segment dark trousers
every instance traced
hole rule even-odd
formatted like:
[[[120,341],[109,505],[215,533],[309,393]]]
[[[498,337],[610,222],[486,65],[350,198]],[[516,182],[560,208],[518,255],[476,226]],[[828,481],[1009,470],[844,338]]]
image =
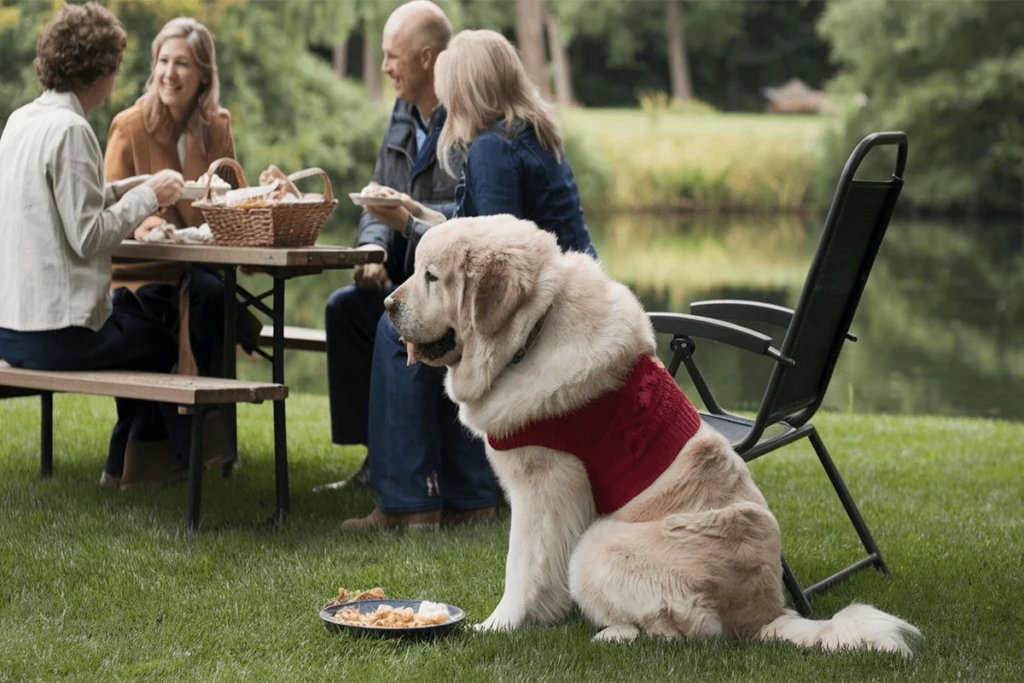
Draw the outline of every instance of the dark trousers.
[[[384,310],[384,300],[395,288],[391,287],[380,291],[363,291],[353,285],[336,290],[329,299],[325,311],[328,386],[332,440],[339,445],[364,445],[368,443],[367,431],[369,412],[371,362],[377,325]]]
[[[369,430],[369,458],[371,482],[379,494],[377,506],[381,511],[391,514],[413,513],[438,509],[471,510],[496,506],[497,498],[494,477],[486,457],[483,442],[471,435],[458,420],[458,408],[446,395],[443,384],[447,369],[429,367],[422,364],[407,366],[407,353],[387,315],[381,315],[376,333],[371,376]]]
[[[223,356],[224,284],[216,274],[199,267],[193,267],[189,286],[190,328],[190,341],[200,375],[207,376],[222,376]],[[179,316],[178,287],[167,284],[149,284],[138,289],[138,298],[152,311],[158,310],[171,318],[161,322],[170,329],[176,329]]]
[[[48,331],[17,331],[0,328],[0,356],[13,366],[39,370],[131,370],[168,373],[177,361],[176,311],[167,309],[161,299],[135,295],[121,287],[112,294],[113,312],[98,332],[80,326]],[[190,422],[189,417],[177,415],[176,406],[136,400],[116,399],[117,421],[111,435],[106,470],[109,474],[120,475],[123,469],[125,448],[130,437],[145,441],[169,437],[180,458],[188,457]]]

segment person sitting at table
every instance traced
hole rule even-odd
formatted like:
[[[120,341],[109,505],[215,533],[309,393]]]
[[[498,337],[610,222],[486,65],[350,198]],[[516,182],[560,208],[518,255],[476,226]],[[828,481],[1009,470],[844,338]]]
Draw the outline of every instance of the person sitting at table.
[[[433,76],[435,59],[447,46],[453,32],[445,13],[431,1],[415,0],[398,7],[387,20],[383,34],[384,57],[381,69],[391,77],[397,97],[380,149],[371,181],[398,190],[437,208],[454,201],[455,180],[444,173],[437,164],[436,144],[447,117],[435,94]],[[377,323],[384,311],[383,300],[412,273],[413,253],[403,235],[389,229],[368,211],[362,210],[355,246],[376,245],[386,250],[386,263],[355,266],[353,284],[333,292],[325,308],[329,397],[332,441],[340,445],[366,445],[371,361]],[[364,486],[368,481],[366,460],[356,475],[323,488],[338,488],[348,483]]]
[[[111,369],[168,372],[177,360],[177,339],[164,311],[145,310],[128,290],[121,288],[110,294],[111,275],[110,254],[145,218],[178,200],[184,180],[178,171],[164,170],[118,196],[130,183],[103,185],[103,151],[85,116],[108,99],[120,68],[128,36],[122,24],[104,6],[92,2],[82,5],[64,4],[45,27],[36,45],[35,73],[45,92],[10,115],[0,139],[0,245],[0,356],[13,366],[43,370],[100,370]],[[120,485],[126,441],[137,415],[152,408],[149,402],[117,399],[117,419],[100,485]],[[167,404],[160,404],[165,426],[182,458],[188,455],[189,420]]]
[[[465,217],[507,214],[526,219],[555,234],[562,249],[596,255],[580,204],[579,192],[562,145],[562,138],[553,108],[542,99],[530,81],[513,45],[498,32],[484,30],[459,32],[440,55],[435,68],[435,88],[449,116],[438,141],[438,163],[453,176],[458,172],[449,160],[464,153],[465,160],[450,216]],[[441,450],[430,428],[440,412],[460,431],[456,411],[442,389],[445,369],[407,364],[408,355],[397,331],[385,314],[379,321],[373,355],[369,431],[370,475],[380,494],[374,511],[366,518],[345,521],[343,528],[425,526],[484,518],[494,515],[495,493],[482,442],[475,439],[459,450]],[[427,216],[427,208],[405,195],[403,207],[370,207],[376,217],[408,239],[412,251],[431,224],[409,220],[409,215]]]
[[[205,180],[210,163],[223,157],[236,158],[230,113],[219,105],[220,88],[213,37],[207,27],[193,18],[179,17],[166,22],[153,40],[151,69],[144,94],[134,105],[114,116],[107,139],[105,170],[108,181],[170,169],[181,172],[186,181]],[[203,375],[220,375],[223,353],[224,285],[218,277],[205,268],[193,267],[189,283],[189,339],[198,370]],[[130,286],[144,302],[155,298],[178,313],[177,283],[182,273],[180,264],[165,262],[114,262],[114,284]],[[144,419],[134,429],[126,457],[130,471],[136,470],[136,451],[143,448],[145,462],[155,466],[161,458],[165,469],[172,470],[178,465],[157,419]],[[177,228],[202,225],[203,217],[187,198],[144,220],[131,235],[140,242],[151,231],[167,222]],[[224,420],[220,413],[211,413],[208,419],[205,465],[211,467],[228,462],[233,457]],[[239,319],[246,331],[238,336],[248,343],[258,338],[260,323],[251,315],[241,311]],[[217,171],[234,187],[238,184],[231,169]]]

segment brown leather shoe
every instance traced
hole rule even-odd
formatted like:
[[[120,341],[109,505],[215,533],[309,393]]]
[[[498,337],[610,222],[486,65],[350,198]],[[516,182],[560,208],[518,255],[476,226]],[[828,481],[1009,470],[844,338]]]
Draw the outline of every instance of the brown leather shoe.
[[[121,477],[118,475],[112,475],[103,470],[99,484],[102,487],[116,488],[120,486],[121,482]]]
[[[215,468],[219,468],[231,462],[234,458],[234,454],[231,448],[226,417],[221,411],[212,411],[207,414],[204,425],[203,448],[203,467],[208,471]]]
[[[126,448],[125,455],[124,469],[121,477],[120,488],[124,490],[138,487],[170,485],[185,480],[188,471],[175,454],[169,441],[149,442],[130,440]]]
[[[450,525],[454,525],[491,518],[496,515],[496,507],[488,507],[471,510],[445,510],[443,513],[442,524],[446,526]]]
[[[341,526],[342,529],[350,529],[423,528],[436,529],[440,526],[442,511],[438,510],[416,513],[392,515],[383,512],[376,507],[367,517],[349,519],[344,521]]]

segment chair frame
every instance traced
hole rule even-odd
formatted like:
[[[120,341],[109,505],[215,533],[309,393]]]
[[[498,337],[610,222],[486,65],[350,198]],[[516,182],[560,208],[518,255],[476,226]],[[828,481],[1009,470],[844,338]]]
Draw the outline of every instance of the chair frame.
[[[857,340],[849,329],[902,187],[908,149],[907,136],[901,132],[884,132],[870,135],[862,140],[851,154],[840,177],[805,284],[795,309],[755,301],[713,300],[692,303],[690,309],[692,314],[652,313],[649,317],[657,333],[674,335],[670,344],[673,355],[668,370],[674,377],[681,363],[686,369],[709,414],[720,420],[733,421],[749,429],[746,436],[732,445],[745,461],[751,461],[765,454],[804,438],[809,440],[858,535],[868,555],[853,564],[803,589],[783,556],[784,581],[798,611],[805,616],[812,613],[808,597],[832,586],[857,571],[872,566],[889,576],[889,570],[875,541],[819,434],[809,421],[821,405],[844,342]],[[775,402],[786,370],[800,361],[791,354],[806,319],[811,297],[823,269],[827,247],[837,226],[860,164],[873,149],[885,145],[897,145],[896,166],[890,181],[855,181],[860,185],[889,190],[880,209],[856,282],[851,289],[839,323],[840,332],[833,341],[814,397],[802,405],[777,408]],[[710,340],[771,358],[775,364],[753,422],[725,410],[714,397],[693,358],[696,347],[693,337]],[[771,337],[726,320],[765,324],[786,329],[780,350],[773,347]],[[782,434],[761,440],[766,429],[778,423],[786,428]]]

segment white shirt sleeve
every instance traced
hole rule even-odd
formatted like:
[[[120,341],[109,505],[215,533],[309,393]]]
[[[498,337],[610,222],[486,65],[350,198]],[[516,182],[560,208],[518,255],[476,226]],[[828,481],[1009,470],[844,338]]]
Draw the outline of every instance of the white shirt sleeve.
[[[98,142],[84,119],[81,125],[75,125],[67,129],[61,141],[57,144],[47,169],[57,209],[69,244],[74,252],[83,259],[92,259],[101,253],[111,251],[145,218],[159,208],[155,193],[149,187],[139,186],[129,191],[118,201],[107,208],[108,190],[103,181],[103,161]]]

